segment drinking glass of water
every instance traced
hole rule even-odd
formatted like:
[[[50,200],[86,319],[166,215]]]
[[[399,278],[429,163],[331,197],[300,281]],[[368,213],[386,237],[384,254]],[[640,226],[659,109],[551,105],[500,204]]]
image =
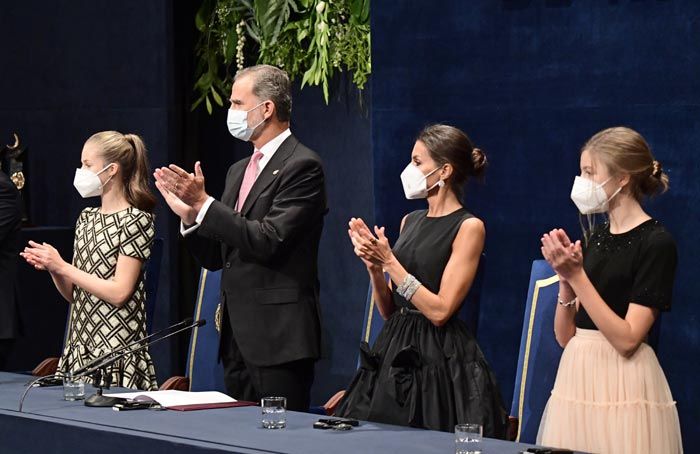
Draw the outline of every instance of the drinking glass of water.
[[[482,451],[482,437],[483,429],[481,424],[457,424],[455,427],[455,454],[480,454]]]
[[[63,377],[63,382],[64,400],[69,401],[73,401],[80,400],[84,399],[85,395],[85,386],[84,382],[82,378],[74,379],[71,374],[68,374]]]
[[[280,429],[286,427],[286,397],[264,397],[261,399],[262,421],[262,427],[269,429]]]

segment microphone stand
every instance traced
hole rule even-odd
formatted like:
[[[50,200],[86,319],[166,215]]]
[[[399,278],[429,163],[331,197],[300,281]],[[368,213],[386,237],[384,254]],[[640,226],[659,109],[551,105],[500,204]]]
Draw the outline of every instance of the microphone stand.
[[[156,336],[185,324],[191,324],[193,319],[191,317],[182,321],[139,339],[117,349],[109,351],[94,359],[73,372],[68,371],[63,373],[66,375],[73,375],[82,373],[112,355],[117,354],[136,345],[146,341]],[[60,382],[56,383],[52,381],[58,381],[58,379],[62,378],[61,374],[53,374],[38,379],[31,382],[31,385],[47,386],[60,385]]]
[[[73,375],[81,374],[89,369],[105,360],[107,358],[113,355],[118,354],[138,344],[145,342],[154,337],[183,325],[193,323],[193,318],[188,318],[184,320],[161,330],[134,341],[126,345],[105,353],[99,357],[92,360],[78,369],[72,372]]]
[[[80,373],[73,374],[73,380],[87,376],[92,376],[94,381],[94,385],[97,389],[95,394],[85,399],[84,405],[92,407],[110,407],[124,399],[116,397],[108,397],[103,395],[103,388],[110,389],[111,374],[107,371],[107,367],[129,354],[136,353],[161,341],[175,335],[188,330],[205,325],[206,321],[204,318],[195,322],[190,325],[175,331],[146,344],[141,345],[135,349],[126,351],[113,357],[106,358],[98,364],[95,365]]]

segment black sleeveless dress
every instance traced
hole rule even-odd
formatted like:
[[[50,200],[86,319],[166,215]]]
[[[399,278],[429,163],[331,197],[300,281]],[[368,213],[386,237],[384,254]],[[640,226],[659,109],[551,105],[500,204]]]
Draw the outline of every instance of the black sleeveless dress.
[[[483,425],[484,437],[505,438],[507,417],[495,378],[473,336],[456,314],[440,328],[434,325],[394,290],[391,297],[398,310],[387,320],[372,349],[364,341],[361,345],[361,364],[336,412],[339,416],[392,424],[452,432],[456,423],[479,423]],[[438,293],[443,273],[452,251],[452,244],[463,221],[472,217],[464,208],[442,217],[427,217],[427,210],[414,211],[407,216],[403,230],[393,250],[397,260],[431,292]],[[397,282],[391,285],[396,290]]]

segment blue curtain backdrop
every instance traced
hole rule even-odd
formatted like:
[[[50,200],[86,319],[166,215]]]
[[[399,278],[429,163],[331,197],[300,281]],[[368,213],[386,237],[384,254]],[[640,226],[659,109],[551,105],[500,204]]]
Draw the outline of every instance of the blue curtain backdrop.
[[[409,160],[414,135],[427,123],[444,122],[463,128],[487,154],[491,164],[484,184],[469,186],[465,205],[486,222],[488,262],[482,296],[479,341],[498,378],[505,398],[510,403],[531,260],[539,258],[540,234],[554,227],[564,227],[576,238],[580,232],[576,211],[568,196],[578,168],[579,148],[593,133],[608,126],[627,125],[643,133],[670,176],[671,190],[648,207],[651,214],[663,221],[677,240],[680,257],[672,311],[664,315],[658,354],[679,408],[686,450],[700,442],[696,429],[700,399],[698,385],[700,349],[697,296],[700,290],[697,233],[700,228],[697,206],[700,195],[698,181],[700,130],[700,3],[693,1],[508,1],[504,0],[430,1],[405,0],[400,2],[372,2],[373,63],[372,136],[376,220],[387,226],[395,240],[401,216],[417,206],[403,200],[398,175]]]

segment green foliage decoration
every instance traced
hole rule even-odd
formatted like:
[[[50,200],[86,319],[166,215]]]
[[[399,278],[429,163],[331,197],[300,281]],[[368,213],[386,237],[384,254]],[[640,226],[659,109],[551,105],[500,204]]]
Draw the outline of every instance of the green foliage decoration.
[[[301,86],[321,86],[325,102],[329,103],[329,83],[337,72],[347,71],[352,74],[352,82],[360,91],[364,88],[371,70],[369,0],[203,0],[195,18],[195,25],[200,34],[195,50],[196,65],[194,89],[197,95],[192,105],[192,110],[203,104],[211,115],[214,103],[224,107],[224,99],[228,98],[234,74],[238,69],[255,64],[270,64],[285,69],[292,80],[301,77]]]

